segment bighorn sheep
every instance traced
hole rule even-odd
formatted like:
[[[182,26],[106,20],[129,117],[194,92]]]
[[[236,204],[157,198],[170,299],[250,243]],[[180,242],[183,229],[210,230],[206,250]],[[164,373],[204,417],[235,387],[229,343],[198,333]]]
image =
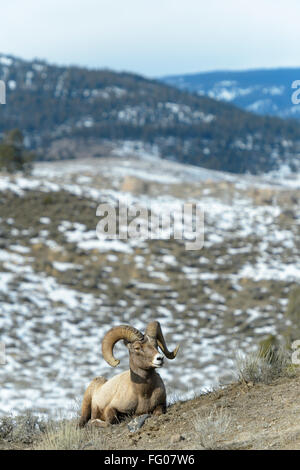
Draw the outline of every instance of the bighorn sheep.
[[[83,427],[91,418],[91,423],[102,426],[118,422],[119,418],[125,415],[139,415],[147,413],[152,413],[158,415],[165,412],[166,406],[166,393],[164,384],[160,376],[155,370],[163,365],[164,357],[158,350],[158,346],[168,359],[175,359],[179,346],[172,352],[168,351],[161,329],[160,323],[155,321],[149,323],[144,334],[135,328],[125,325],[116,326],[108,331],[102,340],[102,353],[105,360],[113,367],[117,366],[120,361],[114,358],[113,353],[114,346],[119,340],[123,340],[129,351],[130,370],[119,374],[107,381],[104,377],[96,377],[90,384],[85,392],[82,404],[82,411],[79,426]]]

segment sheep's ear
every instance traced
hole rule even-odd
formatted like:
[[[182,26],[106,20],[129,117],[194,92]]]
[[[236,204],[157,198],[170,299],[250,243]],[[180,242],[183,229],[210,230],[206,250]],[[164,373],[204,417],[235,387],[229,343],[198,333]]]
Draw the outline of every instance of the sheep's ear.
[[[125,339],[124,338],[123,343],[128,349],[130,349],[130,345],[131,343]]]

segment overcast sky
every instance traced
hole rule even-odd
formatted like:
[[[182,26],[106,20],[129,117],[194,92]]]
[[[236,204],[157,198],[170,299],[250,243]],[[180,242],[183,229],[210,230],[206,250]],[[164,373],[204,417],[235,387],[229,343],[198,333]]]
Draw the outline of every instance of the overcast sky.
[[[77,64],[92,67],[131,71],[154,77],[168,74],[191,73],[199,71],[287,66],[300,66],[300,0],[11,0],[0,4],[0,52],[15,55],[26,59],[41,58],[57,64]]]

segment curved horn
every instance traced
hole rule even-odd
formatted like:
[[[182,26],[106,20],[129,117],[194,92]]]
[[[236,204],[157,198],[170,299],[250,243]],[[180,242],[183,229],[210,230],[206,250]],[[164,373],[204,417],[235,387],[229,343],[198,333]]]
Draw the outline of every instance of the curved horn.
[[[165,355],[168,359],[174,359],[176,356],[179,348],[179,344],[172,353],[170,352],[167,347],[164,338],[161,328],[160,324],[158,321],[154,321],[150,323],[147,326],[145,334],[149,337],[150,341],[153,342],[157,343],[161,350]]]
[[[149,341],[156,347],[157,347],[157,336],[158,326],[158,322],[154,321],[149,323],[148,324],[146,328],[145,335],[146,336],[147,336]]]
[[[122,339],[128,342],[133,342],[138,340],[141,341],[144,339],[144,335],[140,331],[133,327],[126,325],[121,325],[111,328],[105,335],[102,342],[102,353],[103,357],[112,367],[116,367],[120,361],[114,358],[113,354],[113,350],[114,346],[118,341]]]

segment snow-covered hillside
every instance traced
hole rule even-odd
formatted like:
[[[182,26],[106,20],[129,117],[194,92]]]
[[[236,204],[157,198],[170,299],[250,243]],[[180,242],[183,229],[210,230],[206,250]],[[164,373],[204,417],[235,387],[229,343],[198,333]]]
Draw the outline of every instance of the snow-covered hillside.
[[[271,334],[282,335],[289,323],[284,315],[290,290],[300,279],[299,250],[299,175],[276,175],[265,177],[241,176],[212,171],[153,158],[131,158],[124,156],[120,157],[36,164],[32,177],[0,175],[0,340],[6,344],[7,364],[0,366],[0,412],[22,411],[26,408],[52,413],[69,410],[81,399],[84,388],[94,376],[104,374],[111,377],[115,372],[102,359],[100,346],[103,335],[113,325],[128,323],[143,330],[149,320],[159,319],[170,348],[180,341],[181,348],[175,363],[169,361],[161,371],[170,394],[187,394],[213,386],[221,379],[226,380],[232,377],[236,352],[253,350],[260,340]],[[172,205],[179,207],[185,202],[197,202],[205,211],[205,233],[204,246],[201,250],[189,251],[182,240],[98,240],[96,232],[97,223],[96,208],[103,201],[115,206],[123,200],[144,207],[150,207],[162,215]],[[118,344],[116,354],[121,360],[119,371],[125,370],[128,361],[125,348]]]
[[[277,116],[283,118],[300,118],[300,106],[292,102],[292,94],[296,91],[292,87],[293,82],[300,79],[300,68],[283,68],[281,69],[247,70],[245,71],[223,71],[181,75],[165,77],[161,81],[183,90],[187,90],[219,100],[232,103],[241,108],[259,114]]]

